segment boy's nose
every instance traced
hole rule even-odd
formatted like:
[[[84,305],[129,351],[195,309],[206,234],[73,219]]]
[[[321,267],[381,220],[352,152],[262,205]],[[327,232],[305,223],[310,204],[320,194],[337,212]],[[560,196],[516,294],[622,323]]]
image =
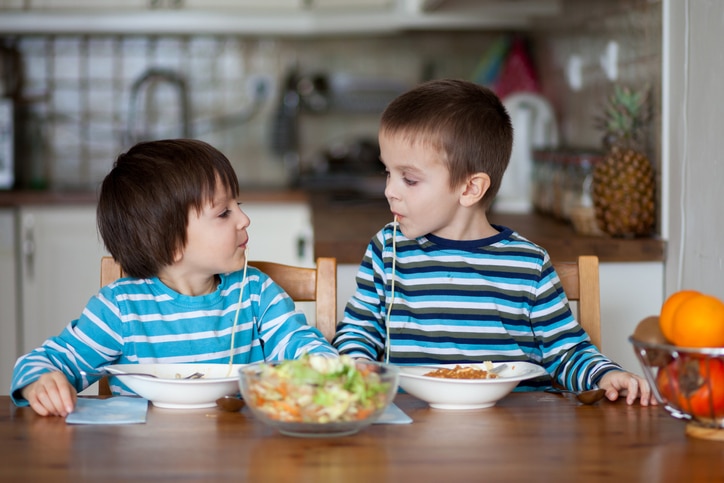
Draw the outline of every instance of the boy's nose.
[[[240,209],[240,215],[241,215],[237,226],[239,230],[246,228],[250,226],[251,222],[250,218]]]
[[[388,178],[385,188],[384,193],[385,197],[389,200],[391,199],[396,198],[396,196],[392,187],[392,184]]]

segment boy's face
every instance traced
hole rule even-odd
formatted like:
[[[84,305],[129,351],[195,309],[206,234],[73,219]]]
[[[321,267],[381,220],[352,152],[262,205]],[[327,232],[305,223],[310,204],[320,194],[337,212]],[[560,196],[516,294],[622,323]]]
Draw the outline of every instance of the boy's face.
[[[416,238],[430,233],[448,239],[464,239],[465,235],[462,208],[459,201],[462,188],[451,190],[449,182],[449,172],[439,152],[424,142],[412,143],[402,135],[382,132],[379,136],[381,159],[386,168],[387,178],[385,194],[393,214],[397,217],[400,229],[407,238]]]
[[[250,223],[249,218],[243,213],[234,197],[217,181],[213,202],[207,202],[199,213],[193,207],[189,213],[189,219],[187,229],[187,241],[180,263],[184,265],[188,272],[204,276],[212,276],[219,273],[225,273],[242,269],[245,262],[247,242],[249,237],[246,230]]]

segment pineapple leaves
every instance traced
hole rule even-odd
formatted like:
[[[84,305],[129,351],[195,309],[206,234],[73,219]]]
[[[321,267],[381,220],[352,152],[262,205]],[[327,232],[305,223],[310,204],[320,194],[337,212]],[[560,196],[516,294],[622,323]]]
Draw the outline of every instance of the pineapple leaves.
[[[648,126],[650,116],[648,99],[650,86],[646,85],[638,90],[619,84],[614,84],[612,93],[607,97],[601,116],[595,118],[596,127],[604,132],[604,144],[634,147],[639,147],[643,137],[643,132]]]

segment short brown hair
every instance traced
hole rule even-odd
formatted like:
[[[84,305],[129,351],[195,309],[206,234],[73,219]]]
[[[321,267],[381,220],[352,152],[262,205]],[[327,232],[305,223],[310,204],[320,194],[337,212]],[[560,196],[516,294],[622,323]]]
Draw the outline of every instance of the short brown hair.
[[[185,246],[187,238],[188,213],[193,206],[199,212],[205,203],[214,198],[217,178],[235,198],[239,195],[239,182],[229,160],[220,152],[205,142],[188,139],[175,139],[144,142],[137,144],[117,158],[112,169],[102,183],[97,210],[97,225],[106,248],[129,276],[141,278],[156,276],[162,267],[172,264],[177,251]]]
[[[513,129],[509,115],[497,95],[488,88],[464,80],[442,79],[423,83],[393,100],[384,111],[381,118],[380,132],[402,135],[412,143],[426,143],[440,152],[449,170],[451,187],[456,187],[472,174],[482,172],[488,174],[492,184],[482,200],[486,209],[492,202],[498,191],[510,158],[513,144]]]

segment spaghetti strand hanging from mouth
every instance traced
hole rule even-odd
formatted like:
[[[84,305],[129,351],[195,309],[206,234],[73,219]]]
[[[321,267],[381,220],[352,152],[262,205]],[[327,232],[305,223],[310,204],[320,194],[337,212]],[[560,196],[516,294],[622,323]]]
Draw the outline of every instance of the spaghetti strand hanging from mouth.
[[[389,364],[390,350],[390,318],[395,296],[396,261],[396,238],[398,223],[398,216],[395,214],[394,219],[392,243],[392,253],[391,286],[390,300],[388,304],[387,309],[385,324],[386,337],[385,342],[385,362]]]
[[[242,278],[239,289],[239,297],[231,333],[230,351],[229,358],[229,365],[227,373],[227,377],[230,377],[233,368],[234,346],[235,333],[242,301],[242,297],[245,281],[246,283],[246,277],[248,262],[248,245],[245,250],[245,257]]]

